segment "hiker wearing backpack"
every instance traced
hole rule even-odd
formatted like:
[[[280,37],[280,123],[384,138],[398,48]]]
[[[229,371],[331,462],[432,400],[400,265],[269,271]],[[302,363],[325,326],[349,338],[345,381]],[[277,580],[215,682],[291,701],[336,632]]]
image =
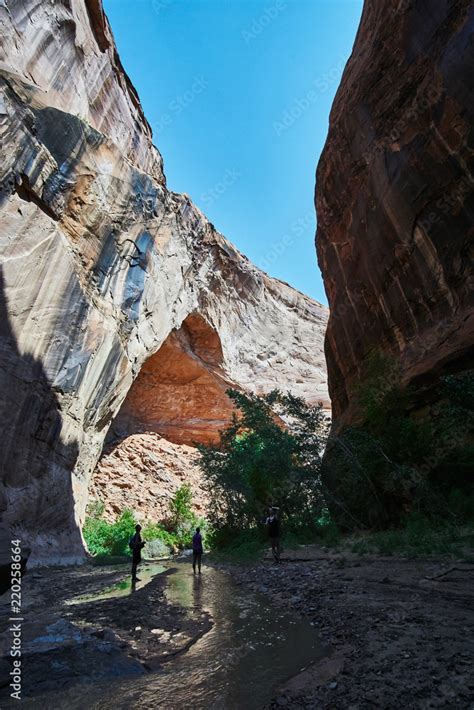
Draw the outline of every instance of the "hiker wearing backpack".
[[[142,539],[140,533],[142,528],[138,523],[135,527],[136,533],[129,539],[129,546],[132,551],[132,568],[131,572],[132,580],[132,584],[140,580],[137,576],[137,567],[141,560],[141,551],[146,543]]]

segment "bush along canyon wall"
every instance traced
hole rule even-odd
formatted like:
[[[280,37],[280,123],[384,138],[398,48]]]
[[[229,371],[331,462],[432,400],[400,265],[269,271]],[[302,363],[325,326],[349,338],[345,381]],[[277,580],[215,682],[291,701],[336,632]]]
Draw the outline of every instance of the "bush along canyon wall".
[[[412,509],[435,508],[473,483],[473,343],[474,145],[473,122],[474,7],[469,0],[445,0],[428,4],[419,0],[366,0],[355,44],[332,108],[328,138],[317,171],[316,203],[318,219],[317,250],[331,309],[325,345],[333,413],[332,439],[325,458],[325,479],[332,493],[332,508],[346,526],[390,524]]]
[[[0,511],[3,525],[33,548],[34,559],[72,560],[83,555],[80,527],[84,515],[89,480],[106,438],[150,433],[180,445],[211,440],[232,415],[225,391],[229,385],[261,392],[280,386],[313,401],[328,402],[323,346],[328,310],[293,289],[258,270],[216,231],[188,197],[167,190],[161,156],[155,147],[137,95],[120,62],[108,23],[98,0],[45,3],[9,0],[0,6],[1,43],[0,66],[0,127],[2,150],[0,170],[1,268],[0,296],[1,462]]]

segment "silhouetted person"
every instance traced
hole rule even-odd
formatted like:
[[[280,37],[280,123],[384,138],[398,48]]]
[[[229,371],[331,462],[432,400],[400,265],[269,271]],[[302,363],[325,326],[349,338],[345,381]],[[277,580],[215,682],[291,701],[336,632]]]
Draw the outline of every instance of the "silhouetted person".
[[[196,575],[196,564],[197,562],[198,571],[201,575],[201,561],[203,552],[202,537],[200,533],[200,527],[196,527],[196,532],[193,537],[192,541],[193,557],[193,570]]]
[[[269,508],[269,515],[266,520],[266,526],[267,524],[270,539],[273,556],[276,563],[280,563],[280,529],[278,515],[279,508],[275,507]]]
[[[132,571],[131,569],[132,583],[134,583],[141,580],[137,576],[137,567],[141,560],[141,551],[146,543],[142,539],[140,533],[141,529],[141,525],[137,524],[135,527],[136,533],[130,538],[129,545],[132,551]]]

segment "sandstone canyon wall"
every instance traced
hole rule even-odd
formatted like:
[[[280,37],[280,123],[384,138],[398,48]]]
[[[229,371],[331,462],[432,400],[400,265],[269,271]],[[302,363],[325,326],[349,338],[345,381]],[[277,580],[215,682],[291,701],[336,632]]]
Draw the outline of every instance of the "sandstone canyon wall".
[[[379,348],[401,359],[406,379],[443,369],[448,363],[462,362],[473,339],[473,284],[472,266],[474,200],[472,169],[474,98],[472,79],[474,8],[468,0],[432,3],[366,0],[357,40],[332,108],[328,138],[317,172],[318,255],[330,303],[330,315],[326,343],[333,416],[343,422],[353,418],[351,391],[369,351]]]
[[[325,346],[333,414],[333,435],[361,420],[357,389],[369,357],[378,352],[398,363],[404,385],[412,384],[422,406],[440,378],[449,373],[460,373],[472,368],[474,279],[472,270],[474,235],[474,135],[473,131],[474,109],[474,6],[470,0],[440,0],[429,4],[418,0],[366,0],[356,41],[331,110],[328,138],[317,171],[316,203],[318,220],[317,250],[331,309]]]
[[[230,414],[224,391],[229,384],[263,392],[276,386],[328,405],[323,344],[328,310],[293,289],[259,271],[215,230],[187,196],[167,191],[161,156],[152,143],[152,136],[135,91],[121,65],[108,23],[98,0],[39,3],[28,0],[8,0],[0,5],[0,131],[2,150],[0,170],[1,268],[0,299],[0,372],[2,432],[0,506],[3,523],[34,548],[35,558],[73,559],[83,554],[80,530],[90,476],[100,454],[105,437],[129,390],[131,395],[117,421],[118,428],[131,425],[135,432],[169,433],[173,441],[209,440]],[[150,407],[143,406],[148,390]]]

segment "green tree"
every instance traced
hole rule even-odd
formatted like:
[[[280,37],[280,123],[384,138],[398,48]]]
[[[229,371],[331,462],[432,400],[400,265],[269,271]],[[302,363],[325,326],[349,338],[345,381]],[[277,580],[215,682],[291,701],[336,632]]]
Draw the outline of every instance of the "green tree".
[[[175,530],[182,524],[194,519],[194,515],[191,508],[192,500],[192,492],[189,484],[184,484],[178,488],[170,502],[171,522]]]
[[[175,493],[170,503],[170,508],[171,516],[167,521],[167,528],[174,539],[177,547],[184,548],[189,546],[194,532],[194,528],[198,525],[202,527],[204,533],[205,521],[199,520],[192,509],[192,492],[189,484],[183,484]]]
[[[203,470],[210,498],[209,518],[214,531],[220,532],[222,540],[245,530],[256,529],[261,522],[269,505],[278,505],[285,520],[286,529],[295,532],[315,526],[324,509],[324,500],[321,489],[320,471],[321,459],[328,433],[328,422],[321,405],[311,407],[301,399],[276,390],[265,396],[251,395],[229,389],[227,393],[233,401],[238,411],[229,427],[221,433],[218,445],[199,445],[201,456],[200,465]]]
[[[129,545],[128,545],[130,537],[134,534],[136,521],[132,512],[125,509],[114,523],[109,523],[102,517],[104,509],[103,505],[94,507],[89,509],[90,515],[86,518],[83,530],[83,535],[90,553],[96,555],[123,555],[130,554]]]

